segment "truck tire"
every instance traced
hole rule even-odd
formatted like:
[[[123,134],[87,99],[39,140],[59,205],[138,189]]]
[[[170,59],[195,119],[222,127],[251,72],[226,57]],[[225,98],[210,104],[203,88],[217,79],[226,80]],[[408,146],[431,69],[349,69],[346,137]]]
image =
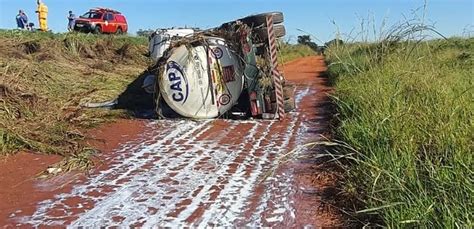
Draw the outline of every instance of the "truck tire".
[[[267,16],[272,15],[273,15],[273,23],[276,24],[282,23],[284,21],[284,17],[282,12],[270,12],[268,13],[264,13],[250,16],[240,19],[242,22],[252,27],[256,27],[261,25],[266,24],[266,20]]]
[[[118,27],[116,33],[118,35],[122,35],[123,33],[123,31],[121,27]]]
[[[280,38],[285,36],[286,34],[286,30],[283,24],[277,24],[273,26],[274,34],[277,37],[275,38]],[[267,40],[268,38],[268,34],[266,26],[261,28],[255,29],[254,31],[258,36],[259,38],[263,40]]]
[[[98,25],[94,28],[93,33],[96,34],[101,34],[102,32],[101,26]]]

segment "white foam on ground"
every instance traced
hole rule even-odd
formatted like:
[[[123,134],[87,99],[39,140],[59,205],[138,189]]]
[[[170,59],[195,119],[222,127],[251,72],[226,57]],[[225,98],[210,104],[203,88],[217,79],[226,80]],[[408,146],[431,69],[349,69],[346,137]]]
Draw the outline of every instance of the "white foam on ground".
[[[17,219],[22,223],[30,224],[34,226],[45,225],[63,225],[67,216],[79,217],[69,227],[129,226],[135,223],[143,223],[144,228],[156,226],[189,226],[186,220],[202,205],[206,205],[203,215],[191,225],[200,227],[209,226],[233,226],[237,223],[243,225],[260,227],[280,222],[287,216],[294,217],[295,213],[292,201],[288,197],[293,191],[291,173],[276,174],[263,183],[266,187],[256,209],[251,209],[252,215],[248,220],[242,213],[248,210],[249,199],[261,178],[276,162],[272,159],[288,152],[291,139],[301,133],[301,118],[296,112],[287,115],[291,120],[285,131],[280,133],[272,133],[272,127],[278,123],[274,121],[237,121],[227,120],[229,127],[213,140],[200,141],[196,139],[210,129],[213,121],[193,121],[187,120],[150,122],[141,137],[142,141],[125,143],[108,159],[113,162],[109,169],[100,172],[85,183],[76,185],[71,192],[57,195],[52,199],[40,202],[37,211],[31,216]],[[241,124],[254,124],[238,146],[216,143]],[[94,207],[83,214],[74,215],[65,201],[71,198],[77,198],[94,203]],[[312,91],[308,88],[298,91],[296,98],[298,103]],[[244,155],[235,172],[231,174],[227,172],[237,158]],[[215,200],[211,200],[214,186],[222,183],[223,187]],[[63,216],[54,217],[47,213],[53,209],[64,212]],[[106,196],[93,196],[91,192],[102,193]],[[122,221],[114,222],[113,217],[121,217]],[[249,175],[245,177],[246,169],[251,168]],[[179,204],[184,200],[189,201],[185,205]],[[105,186],[112,190],[105,193]],[[86,208],[83,202],[78,208]],[[269,207],[273,208],[270,212],[266,211]],[[142,170],[143,165],[150,167]],[[268,144],[262,142],[270,140]]]
[[[303,98],[310,94],[314,94],[316,92],[313,90],[308,86],[306,86],[304,90],[300,91],[297,91],[297,93],[295,97],[295,103],[298,104],[302,101]]]

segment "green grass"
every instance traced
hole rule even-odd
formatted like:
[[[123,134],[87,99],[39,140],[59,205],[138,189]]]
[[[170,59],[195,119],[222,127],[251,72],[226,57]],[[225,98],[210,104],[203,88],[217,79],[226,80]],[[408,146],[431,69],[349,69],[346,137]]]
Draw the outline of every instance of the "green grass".
[[[279,62],[284,63],[286,63],[292,60],[303,57],[310,56],[318,54],[308,46],[307,45],[297,44],[296,45],[284,43],[280,43],[279,50],[279,54],[278,59],[279,57]]]
[[[6,39],[10,39],[12,38],[18,41],[35,40],[59,40],[67,38],[74,38],[81,41],[85,43],[94,44],[99,39],[110,39],[114,41],[118,45],[122,45],[126,43],[137,45],[141,45],[148,46],[148,39],[145,37],[135,37],[123,35],[101,35],[82,33],[63,33],[39,32],[33,32],[18,30],[10,30],[0,29],[0,37]]]
[[[346,190],[362,204],[357,213],[377,215],[388,227],[457,228],[472,228],[474,224],[474,144],[474,114],[474,39],[451,38],[447,40],[435,40],[419,42],[400,41],[393,43],[356,43],[330,47],[326,52],[329,63],[329,73],[336,90],[333,99],[338,109],[338,118],[339,124],[336,128],[336,139],[343,140],[352,150],[343,150],[353,162],[347,168]]]

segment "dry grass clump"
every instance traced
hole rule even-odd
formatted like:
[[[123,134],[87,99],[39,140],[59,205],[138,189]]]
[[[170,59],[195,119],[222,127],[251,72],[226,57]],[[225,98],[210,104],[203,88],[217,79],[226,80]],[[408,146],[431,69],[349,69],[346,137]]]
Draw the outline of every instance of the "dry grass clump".
[[[87,128],[109,120],[120,113],[96,110],[83,110],[79,105],[85,102],[112,99],[119,95],[147,66],[149,61],[142,54],[146,52],[146,41],[138,38],[100,36],[80,34],[61,34],[35,33],[16,31],[0,31],[0,156],[23,150],[29,150],[42,153],[63,155],[71,162],[79,160],[78,166],[72,167],[82,167],[91,165],[82,161],[84,155],[90,155],[90,148],[85,144],[83,131]]]

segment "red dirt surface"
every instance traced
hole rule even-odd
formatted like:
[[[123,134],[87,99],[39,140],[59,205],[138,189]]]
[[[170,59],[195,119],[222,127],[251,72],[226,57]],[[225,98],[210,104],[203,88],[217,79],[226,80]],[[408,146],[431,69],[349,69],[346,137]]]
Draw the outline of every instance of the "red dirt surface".
[[[34,181],[36,176],[48,168],[48,166],[61,160],[61,156],[55,156],[41,155],[30,153],[21,152],[14,155],[4,158],[0,160],[0,226],[12,214],[19,213],[19,207],[22,206],[23,210],[27,214],[32,214],[36,209],[36,202],[37,202],[49,197],[47,194],[39,192],[33,192],[34,188]]]
[[[0,159],[0,226],[12,226],[17,224],[9,219],[23,215],[31,215],[36,211],[38,202],[49,198],[53,198],[56,193],[70,190],[72,182],[80,179],[84,179],[84,175],[80,174],[71,173],[63,175],[47,180],[40,179],[37,177],[50,166],[60,161],[63,157],[54,155],[47,155],[22,152]],[[136,136],[144,128],[144,122],[135,120],[118,120],[117,122],[106,124],[90,132],[88,135],[91,139],[89,143],[104,153],[113,152],[114,148],[118,147],[120,143]]]
[[[287,159],[281,157],[294,149],[292,156],[299,158],[317,155],[318,151],[301,147],[307,143],[320,139],[320,134],[325,134],[328,130],[327,92],[331,90],[320,75],[326,68],[322,57],[306,57],[286,64],[283,68],[286,78],[297,85],[296,102],[298,111],[287,114],[285,121],[250,120],[246,121],[222,120],[202,120],[123,121],[105,126],[94,132],[94,137],[104,139],[93,143],[104,151],[100,158],[103,164],[99,166],[87,177],[79,175],[65,175],[48,180],[32,180],[33,175],[25,175],[28,184],[17,198],[24,198],[23,202],[3,201],[13,196],[1,196],[0,225],[7,224],[18,226],[58,226],[69,225],[73,227],[125,226],[136,225],[145,227],[156,226],[199,226],[304,227],[329,227],[342,226],[341,215],[327,203],[328,196],[333,195],[336,180],[331,173],[321,171],[314,160],[293,158]],[[26,194],[30,191],[34,193],[45,193],[35,199]],[[11,183],[2,183],[2,187],[7,187],[5,192],[12,192]],[[16,178],[16,172],[7,175]],[[65,182],[61,189],[56,188]]]

